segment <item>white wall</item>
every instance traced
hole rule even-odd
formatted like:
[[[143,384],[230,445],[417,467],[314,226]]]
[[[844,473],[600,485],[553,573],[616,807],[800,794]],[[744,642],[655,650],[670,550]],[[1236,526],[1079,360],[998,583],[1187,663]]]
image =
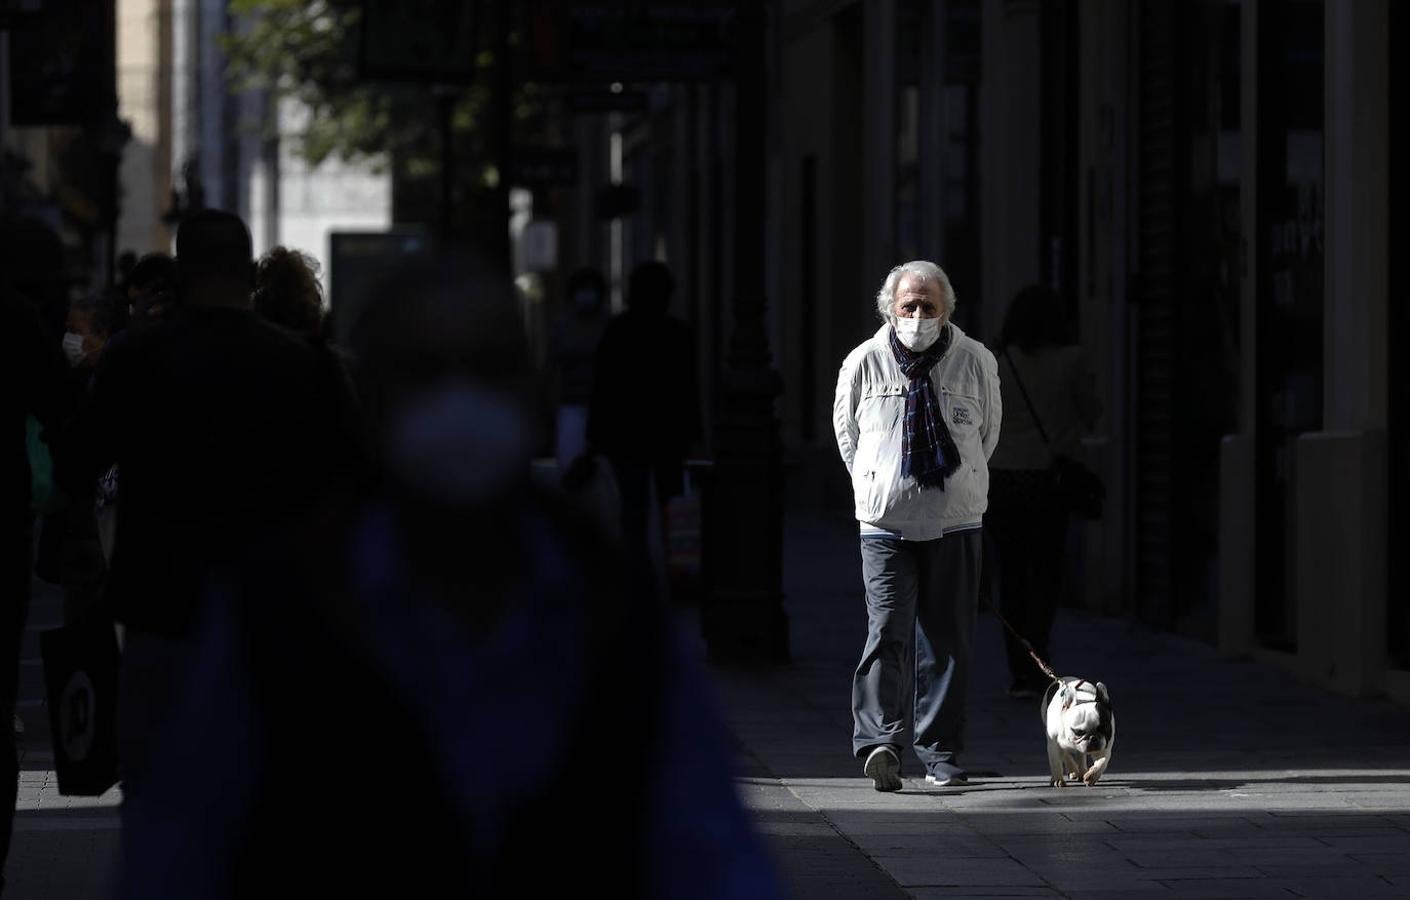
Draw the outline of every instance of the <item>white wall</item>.
[[[160,218],[168,203],[170,186],[169,111],[163,108],[164,88],[169,88],[169,57],[163,53],[162,28],[164,14],[160,0],[118,0],[116,6],[118,115],[131,126],[131,138],[123,152],[120,175],[123,190],[117,236],[117,249],[142,253],[169,249],[170,234]]]
[[[347,163],[332,157],[313,169],[298,152],[298,136],[307,121],[307,109],[288,99],[279,104],[279,146],[277,171],[271,174],[280,180],[277,188],[278,206],[272,218],[272,228],[263,226],[269,222],[267,179],[271,176],[270,167],[261,159],[252,167],[249,217],[257,255],[278,244],[304,251],[320,261],[326,297],[329,289],[329,233],[348,230],[381,231],[392,225],[391,172],[379,172],[374,161]]]

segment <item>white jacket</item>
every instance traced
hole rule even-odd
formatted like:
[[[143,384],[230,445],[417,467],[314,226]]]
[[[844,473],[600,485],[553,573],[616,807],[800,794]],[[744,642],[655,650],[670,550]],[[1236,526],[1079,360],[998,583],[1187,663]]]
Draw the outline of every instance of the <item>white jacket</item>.
[[[947,479],[944,489],[920,487],[913,478],[901,474],[905,397],[909,383],[889,347],[889,323],[849,354],[840,368],[834,406],[834,427],[841,456],[852,476],[856,517],[862,523],[900,534],[906,540],[933,540],[950,531],[980,525],[986,508],[989,479],[988,460],[998,442],[1002,412],[997,364],[993,353],[951,323],[951,345],[930,372],[944,419],[960,454],[960,467]]]

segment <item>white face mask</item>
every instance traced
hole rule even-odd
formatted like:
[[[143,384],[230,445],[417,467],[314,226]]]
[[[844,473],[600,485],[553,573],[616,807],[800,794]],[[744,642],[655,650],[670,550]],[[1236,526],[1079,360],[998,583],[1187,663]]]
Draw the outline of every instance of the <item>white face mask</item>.
[[[85,355],[83,344],[84,340],[82,335],[72,332],[65,332],[62,341],[62,348],[71,366],[78,366],[83,362]]]
[[[930,347],[939,338],[942,322],[942,318],[917,318],[897,317],[894,327],[898,338],[905,347],[916,352],[922,352]]]

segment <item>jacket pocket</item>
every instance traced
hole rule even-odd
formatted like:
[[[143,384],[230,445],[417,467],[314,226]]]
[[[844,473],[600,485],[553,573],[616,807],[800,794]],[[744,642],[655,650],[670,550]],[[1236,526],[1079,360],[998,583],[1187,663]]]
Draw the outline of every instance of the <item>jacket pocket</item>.
[[[956,390],[942,385],[942,408],[945,421],[960,455],[960,469],[947,482],[947,490],[950,494],[945,515],[957,521],[982,514],[986,505],[988,474],[980,434],[982,422],[982,409],[976,387],[962,384]]]
[[[899,427],[904,413],[906,385],[902,384],[882,382],[864,386],[858,404],[857,417],[860,432],[889,432]]]
[[[852,481],[854,492],[855,515],[859,520],[866,521],[876,518],[880,514],[881,498],[881,491],[878,453],[881,435],[874,431],[862,431],[859,436],[852,472]]]

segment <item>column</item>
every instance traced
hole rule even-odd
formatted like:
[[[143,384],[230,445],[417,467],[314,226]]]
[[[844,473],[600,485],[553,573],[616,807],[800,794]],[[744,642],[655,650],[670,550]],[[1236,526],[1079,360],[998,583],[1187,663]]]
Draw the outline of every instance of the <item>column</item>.
[[[1373,694],[1383,690],[1385,659],[1387,516],[1388,475],[1386,458],[1388,317],[1388,0],[1343,3],[1330,0],[1325,5],[1325,230],[1324,431],[1302,436],[1298,442],[1298,656],[1303,674],[1349,694]]]
[[[782,605],[782,466],[774,404],[781,382],[772,365],[765,323],[765,221],[758,208],[766,196],[766,12],[759,4],[741,0],[736,9],[738,50],[735,72],[735,166],[733,315],[728,357],[714,432],[715,467],[705,504],[702,534],[706,589],[701,615],[708,654],[716,662],[786,662],[789,656],[788,621]]]

